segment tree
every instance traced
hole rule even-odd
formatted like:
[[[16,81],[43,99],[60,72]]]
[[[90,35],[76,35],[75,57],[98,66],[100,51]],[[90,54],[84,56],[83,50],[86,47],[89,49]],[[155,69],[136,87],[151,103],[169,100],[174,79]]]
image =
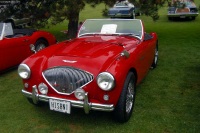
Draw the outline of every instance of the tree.
[[[67,33],[68,38],[75,38],[78,30],[79,15],[80,11],[84,9],[86,3],[91,5],[93,7],[100,3],[104,3],[106,8],[102,11],[104,15],[106,15],[108,10],[107,7],[109,7],[113,6],[116,1],[117,0],[14,0],[17,2],[13,4],[8,6],[6,10],[2,13],[1,12],[0,18],[2,19],[10,15],[28,16],[32,18],[33,25],[38,27],[45,26],[49,21],[53,24],[57,24],[65,20],[69,20],[68,27],[68,35]],[[158,6],[163,4],[166,0],[128,0],[141,8],[142,12],[146,15],[150,16],[154,19],[152,20],[156,20],[159,18],[158,13]]]
[[[68,36],[69,38],[73,38],[76,37],[76,36],[78,29],[79,14],[82,9],[84,9],[85,5],[84,1],[80,0],[57,0],[57,2],[51,6],[51,11],[52,23],[55,24],[56,24],[65,20],[69,20],[68,27]]]

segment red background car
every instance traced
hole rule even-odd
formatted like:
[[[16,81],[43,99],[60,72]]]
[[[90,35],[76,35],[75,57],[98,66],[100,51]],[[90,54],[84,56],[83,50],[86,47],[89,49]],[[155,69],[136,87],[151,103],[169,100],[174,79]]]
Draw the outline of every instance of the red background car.
[[[15,66],[19,64],[26,58],[32,54],[33,54],[30,49],[30,44],[34,44],[36,48],[36,51],[38,51],[48,46],[56,43],[56,38],[51,34],[47,32],[43,31],[36,30],[32,29],[15,29],[13,30],[11,25],[8,23],[0,23],[0,68],[0,72],[9,68]]]

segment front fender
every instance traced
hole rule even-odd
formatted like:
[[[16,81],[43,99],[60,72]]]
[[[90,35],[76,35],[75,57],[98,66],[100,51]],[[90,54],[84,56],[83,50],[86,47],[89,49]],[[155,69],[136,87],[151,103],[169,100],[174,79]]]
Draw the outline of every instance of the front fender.
[[[123,56],[119,56],[117,60],[116,58],[116,61],[112,63],[112,65],[106,70],[109,72],[115,77],[116,82],[116,86],[111,91],[107,92],[107,96],[108,94],[110,98],[109,100],[109,103],[111,103],[115,105],[117,104],[119,98],[125,82],[127,75],[132,68],[131,65],[132,67],[130,60],[132,59],[128,58],[127,58]]]

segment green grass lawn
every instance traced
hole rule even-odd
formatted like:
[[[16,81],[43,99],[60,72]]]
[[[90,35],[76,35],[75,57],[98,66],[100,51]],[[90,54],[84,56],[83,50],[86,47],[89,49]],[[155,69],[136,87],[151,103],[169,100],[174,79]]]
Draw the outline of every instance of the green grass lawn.
[[[15,132],[35,132],[40,133],[47,132],[60,133],[64,132],[75,133],[107,133],[150,133],[198,133],[200,130],[200,53],[200,16],[197,17],[195,21],[173,22],[167,21],[166,12],[166,6],[159,11],[161,19],[154,23],[150,17],[143,16],[137,17],[143,20],[147,32],[157,31],[159,39],[159,62],[157,67],[155,70],[151,70],[147,76],[139,86],[137,86],[137,93],[134,111],[130,121],[124,124],[113,121],[110,113],[92,111],[89,115],[86,115],[82,109],[73,109],[71,115],[50,111],[48,105],[41,107],[35,107],[28,102],[21,92],[22,87],[22,82],[17,73],[16,69],[0,75],[0,133]],[[101,10],[105,5],[101,5],[93,9],[87,6],[80,16],[82,21],[88,18],[102,18],[101,14]],[[59,31],[66,29],[67,25],[65,22],[56,26],[52,26],[47,30],[53,33],[61,40],[65,40],[65,35]]]

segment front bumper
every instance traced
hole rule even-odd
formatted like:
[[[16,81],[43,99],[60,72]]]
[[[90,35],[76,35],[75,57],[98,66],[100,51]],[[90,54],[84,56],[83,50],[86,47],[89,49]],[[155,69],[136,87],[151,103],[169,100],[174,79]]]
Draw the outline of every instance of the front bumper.
[[[32,99],[34,103],[38,103],[39,101],[48,102],[49,102],[49,98],[50,99],[62,100],[70,102],[72,107],[81,108],[83,108],[86,114],[88,114],[90,110],[109,111],[108,112],[115,110],[114,109],[114,105],[112,104],[102,104],[94,103],[90,103],[88,99],[88,93],[85,94],[85,97],[83,101],[79,101],[63,99],[54,97],[50,97],[45,95],[42,95],[38,94],[37,87],[35,86],[32,87],[32,92],[29,92],[23,89],[22,90],[23,95],[27,97],[27,98],[31,98]]]

